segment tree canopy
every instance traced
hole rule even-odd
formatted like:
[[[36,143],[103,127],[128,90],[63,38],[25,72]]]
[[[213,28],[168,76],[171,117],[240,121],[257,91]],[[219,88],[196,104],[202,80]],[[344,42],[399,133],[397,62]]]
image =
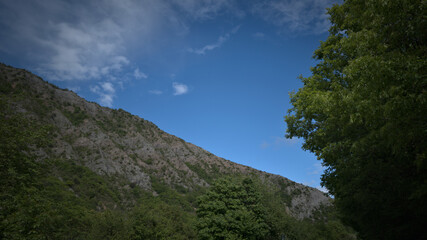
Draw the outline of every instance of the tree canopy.
[[[322,183],[334,197],[344,220],[360,232],[360,236],[370,239],[426,239],[427,234],[424,222],[427,217],[426,133],[427,129],[426,99],[426,32],[426,0],[351,0],[335,6],[328,10],[332,24],[329,36],[314,53],[314,57],[319,63],[311,69],[312,77],[301,77],[304,86],[290,96],[292,107],[285,118],[288,127],[286,137],[300,137],[304,139],[303,149],[311,151],[322,161],[326,169],[322,177]]]
[[[216,181],[211,190],[198,199],[199,207],[197,211],[198,221],[197,227],[200,239],[264,239],[268,231],[268,227],[264,220],[265,213],[261,203],[261,198],[260,194],[255,188],[253,182],[250,178],[246,178],[242,182],[238,182],[229,178],[224,178]]]

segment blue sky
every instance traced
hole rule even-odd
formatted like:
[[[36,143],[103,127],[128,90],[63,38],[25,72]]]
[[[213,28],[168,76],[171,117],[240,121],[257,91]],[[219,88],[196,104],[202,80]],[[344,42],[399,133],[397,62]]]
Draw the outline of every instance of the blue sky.
[[[120,108],[153,122],[166,131],[226,159],[265,171],[281,175],[301,183],[319,188],[322,168],[320,163],[312,153],[301,151],[301,140],[284,138],[286,127],[283,118],[290,107],[288,93],[303,86],[297,76],[310,76],[310,67],[315,65],[312,54],[322,40],[327,39],[329,23],[325,9],[337,1],[325,0],[267,0],[263,1],[225,0],[173,0],[61,1],[45,0],[41,1],[0,0],[0,61],[9,65],[27,69],[56,85],[73,90],[82,97],[108,107]]]

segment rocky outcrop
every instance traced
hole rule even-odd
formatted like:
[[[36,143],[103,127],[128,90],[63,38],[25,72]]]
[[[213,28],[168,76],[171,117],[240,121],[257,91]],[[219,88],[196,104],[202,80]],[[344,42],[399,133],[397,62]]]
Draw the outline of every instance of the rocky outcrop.
[[[52,133],[53,145],[44,153],[44,157],[68,159],[82,165],[86,166],[98,174],[112,176],[121,176],[128,180],[131,184],[139,186],[155,194],[152,184],[154,178],[174,188],[179,188],[191,191],[199,187],[206,187],[214,179],[221,176],[234,173],[243,174],[256,174],[262,177],[268,184],[279,184],[286,193],[293,197],[287,204],[291,214],[298,218],[308,217],[317,209],[324,205],[329,205],[329,198],[319,191],[293,182],[286,178],[259,171],[224,159],[216,156],[203,149],[159,129],[155,124],[120,109],[117,110],[103,107],[95,103],[86,101],[73,92],[59,88],[44,81],[39,77],[27,71],[0,64],[1,94],[9,95],[8,104],[18,112],[22,112],[35,120],[54,127]]]

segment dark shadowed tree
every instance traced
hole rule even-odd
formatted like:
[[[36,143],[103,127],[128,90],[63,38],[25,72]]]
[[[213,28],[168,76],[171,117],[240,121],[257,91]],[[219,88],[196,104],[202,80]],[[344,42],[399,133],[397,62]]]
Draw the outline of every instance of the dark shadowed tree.
[[[313,75],[306,78],[300,77],[305,86],[290,95],[292,106],[286,119],[288,138],[299,137],[304,138],[303,149],[314,152],[326,168],[321,181],[335,197],[336,203],[344,220],[355,228],[365,239],[427,239],[427,229],[424,224],[427,217],[427,184],[426,141],[427,125],[426,62],[427,51],[426,0],[351,0],[332,7],[329,12],[332,25],[328,39],[314,52],[314,57],[319,63],[311,69]]]

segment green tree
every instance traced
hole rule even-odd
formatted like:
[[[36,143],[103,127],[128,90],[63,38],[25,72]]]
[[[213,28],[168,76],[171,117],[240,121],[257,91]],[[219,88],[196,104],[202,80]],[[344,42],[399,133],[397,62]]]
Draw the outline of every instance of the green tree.
[[[92,217],[92,224],[87,239],[92,239],[115,240],[126,240],[131,239],[131,235],[132,231],[130,224],[131,221],[127,220],[124,213],[116,212],[108,209],[101,212],[96,212]]]
[[[144,199],[145,200],[131,212],[131,218],[132,232],[131,239],[139,240],[140,239],[166,240],[170,239],[175,240],[196,239],[194,230],[192,228],[191,216],[186,212],[183,211],[179,206],[163,202],[158,199]]]
[[[332,25],[328,39],[314,52],[314,57],[319,63],[311,69],[313,76],[301,79],[304,85],[299,91],[290,95],[292,106],[285,118],[288,127],[286,137],[304,137],[303,149],[314,152],[326,168],[322,178],[322,184],[327,187],[335,199],[344,221],[360,232],[361,236],[370,239],[427,239],[425,224],[427,217],[426,133],[427,129],[426,100],[426,39],[426,0],[351,0],[332,7],[329,12]]]
[[[199,234],[199,239],[264,239],[268,232],[268,227],[264,220],[265,211],[261,204],[260,194],[256,189],[253,180],[249,178],[239,180],[228,178],[216,180],[209,191],[198,199],[198,208],[197,213],[198,221],[196,226]]]

